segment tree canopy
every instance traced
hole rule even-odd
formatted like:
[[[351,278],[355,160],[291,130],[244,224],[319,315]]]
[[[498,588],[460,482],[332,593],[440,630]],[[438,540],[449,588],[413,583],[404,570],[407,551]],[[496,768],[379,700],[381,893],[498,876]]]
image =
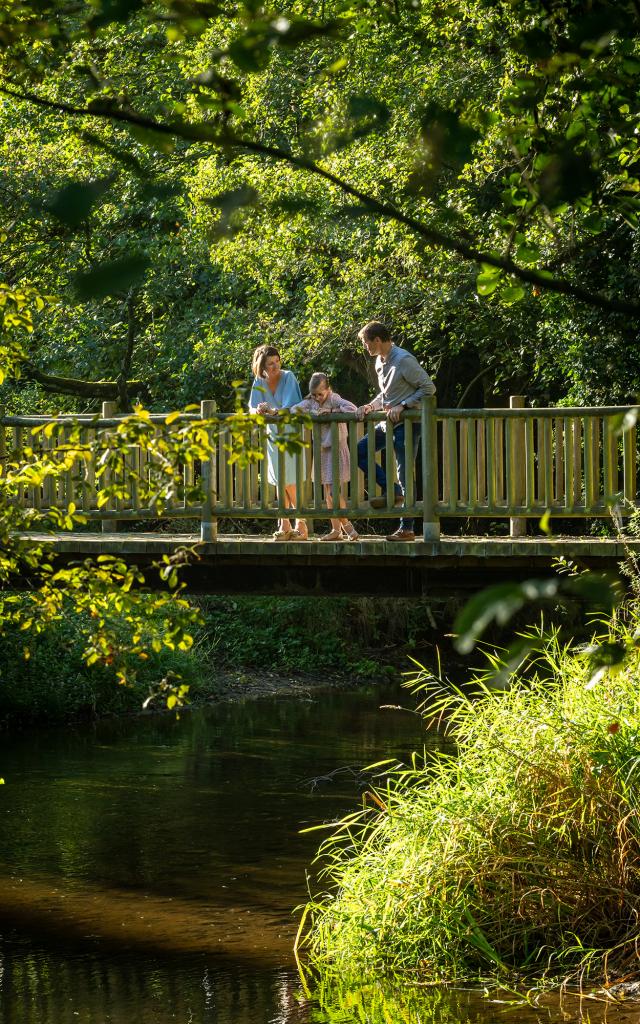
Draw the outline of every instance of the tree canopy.
[[[18,2],[4,6],[0,68],[4,226],[2,273],[9,284],[29,283],[55,299],[36,317],[22,376],[64,392],[44,376],[111,382],[115,397],[181,403],[207,395],[228,402],[231,380],[247,378],[250,352],[257,342],[275,340],[301,375],[320,367],[343,377],[354,392],[365,393],[364,364],[354,345],[355,328],[372,316],[381,318],[436,371],[443,400],[478,402],[509,390],[560,399],[614,402],[634,390],[638,372],[636,234],[638,210],[638,9],[636,3],[477,0],[323,4],[320,9],[298,2],[267,10],[253,3],[95,1],[89,5]],[[67,393],[86,399],[92,394],[67,385]]]

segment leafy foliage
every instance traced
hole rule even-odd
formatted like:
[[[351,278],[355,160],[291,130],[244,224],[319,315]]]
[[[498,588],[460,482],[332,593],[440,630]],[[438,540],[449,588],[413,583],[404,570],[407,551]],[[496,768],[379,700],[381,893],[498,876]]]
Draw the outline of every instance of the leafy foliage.
[[[615,657],[594,682],[589,650],[570,650],[553,635],[547,636],[532,675],[506,693],[489,690],[481,680],[471,693],[440,685],[426,672],[413,681],[425,689],[424,714],[444,718],[457,755],[439,753],[408,766],[381,766],[382,780],[364,810],[335,825],[321,852],[329,891],[308,908],[312,924],[306,942],[313,960],[330,979],[373,978],[395,970],[427,981],[485,977],[499,980],[557,978],[608,982],[637,970],[638,906],[639,897],[637,772],[639,767],[637,610],[633,608],[602,631],[596,646],[627,649],[623,663]]]

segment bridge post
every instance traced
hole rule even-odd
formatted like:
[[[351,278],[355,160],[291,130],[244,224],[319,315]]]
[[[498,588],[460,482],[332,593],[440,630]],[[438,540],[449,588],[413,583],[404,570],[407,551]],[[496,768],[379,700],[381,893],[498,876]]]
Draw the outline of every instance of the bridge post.
[[[116,415],[118,411],[118,403],[115,401],[106,401],[102,403],[101,418],[108,419]],[[117,520],[113,519],[106,519],[102,521],[101,527],[103,533],[117,532],[118,526]],[[105,510],[110,510],[116,507],[114,500],[110,500],[105,506]],[[103,479],[106,484],[110,483],[111,477],[110,471],[107,471]]]
[[[423,501],[423,540],[428,541],[437,541],[440,537],[440,524],[436,509],[438,490],[438,459],[436,409],[436,399],[434,395],[423,399],[421,405],[421,450]]]
[[[203,498],[201,517],[200,540],[206,542],[217,541],[217,519],[213,516],[216,494],[216,449],[214,444],[210,458],[202,462],[202,476]],[[211,400],[202,400],[201,405],[201,416],[203,420],[211,419],[216,413],[216,402]]]
[[[525,450],[525,422],[514,418],[512,422],[512,450],[507,453],[508,462],[508,472],[514,474],[514,483],[513,492],[517,504],[523,504],[526,498],[525,468],[526,464],[523,454]],[[525,537],[527,530],[526,519],[521,517],[510,517],[510,537]],[[524,408],[526,403],[525,396],[515,395],[509,397],[509,408]]]

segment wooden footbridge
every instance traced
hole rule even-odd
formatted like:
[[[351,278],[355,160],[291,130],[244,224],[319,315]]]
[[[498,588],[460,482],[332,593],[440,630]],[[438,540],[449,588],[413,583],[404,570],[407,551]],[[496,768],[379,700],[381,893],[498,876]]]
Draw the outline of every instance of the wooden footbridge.
[[[420,409],[405,414],[417,427],[405,431],[407,463],[416,463],[416,475],[408,478],[402,506],[395,506],[391,487],[384,508],[369,507],[364,473],[358,466],[358,442],[368,436],[367,477],[375,479],[374,431],[384,416],[371,413],[363,424],[350,414],[323,416],[333,439],[334,480],[338,477],[338,429],[346,422],[350,454],[350,481],[342,486],[343,509],[335,492],[329,510],[324,503],[320,476],[321,424],[284,417],[249,417],[245,412],[218,413],[211,401],[188,413],[117,415],[111,403],[104,404],[101,416],[0,417],[0,459],[7,470],[26,464],[36,468],[19,479],[15,501],[29,518],[27,536],[47,539],[64,562],[109,552],[148,567],[160,557],[195,547],[184,575],[190,589],[212,593],[426,593],[551,572],[558,555],[590,566],[613,567],[640,543],[624,536],[622,526],[638,507],[637,480],[638,447],[635,407],[525,408],[522,398],[512,398],[509,409],[437,409],[434,399],[425,399]],[[284,508],[284,493],[269,482],[266,453],[269,438],[281,446],[276,473],[284,480],[285,447],[295,455],[296,507]],[[343,515],[355,523],[361,538],[353,543],[317,543],[329,515]],[[276,543],[269,536],[279,518],[305,518],[311,526],[311,540]],[[413,544],[385,541],[382,521],[412,516],[421,528]],[[588,519],[618,523],[607,538],[584,534]],[[389,430],[381,456],[394,472],[393,437]],[[55,529],[71,509],[72,529]],[[550,519],[551,537],[539,531],[540,521]],[[43,464],[55,469],[38,473]]]

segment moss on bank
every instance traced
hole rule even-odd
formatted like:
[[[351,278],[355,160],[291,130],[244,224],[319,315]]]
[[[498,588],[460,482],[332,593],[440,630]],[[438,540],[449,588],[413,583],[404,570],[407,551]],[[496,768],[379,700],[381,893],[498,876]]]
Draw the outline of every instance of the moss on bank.
[[[607,642],[633,648],[622,669],[594,674],[585,652],[564,648],[552,637],[539,659],[537,675],[507,692],[487,692],[472,700],[456,691],[442,702],[459,749],[455,757],[437,754],[421,767],[390,773],[365,812],[345,821],[321,850],[330,891],[309,907],[311,927],[306,939],[313,963],[329,976],[380,976],[389,971],[416,974],[423,980],[493,977],[503,980],[535,976],[611,978],[640,974],[640,655],[634,643],[638,622],[635,612],[625,625],[613,622]]]
[[[135,662],[136,676],[132,686],[118,686],[111,671],[99,666],[86,667],[83,657],[84,642],[80,618],[66,617],[29,642],[29,658],[25,659],[25,637],[19,632],[3,636],[0,651],[0,719],[53,722],[102,714],[136,712],[156,684],[171,672],[190,686],[189,698],[196,702],[226,695],[231,688],[236,695],[255,676],[314,678],[347,677],[355,682],[393,677],[406,668],[406,652],[414,650],[430,633],[429,617],[421,602],[336,598],[207,598],[198,602],[205,622],[189,652],[148,649],[148,660]]]

